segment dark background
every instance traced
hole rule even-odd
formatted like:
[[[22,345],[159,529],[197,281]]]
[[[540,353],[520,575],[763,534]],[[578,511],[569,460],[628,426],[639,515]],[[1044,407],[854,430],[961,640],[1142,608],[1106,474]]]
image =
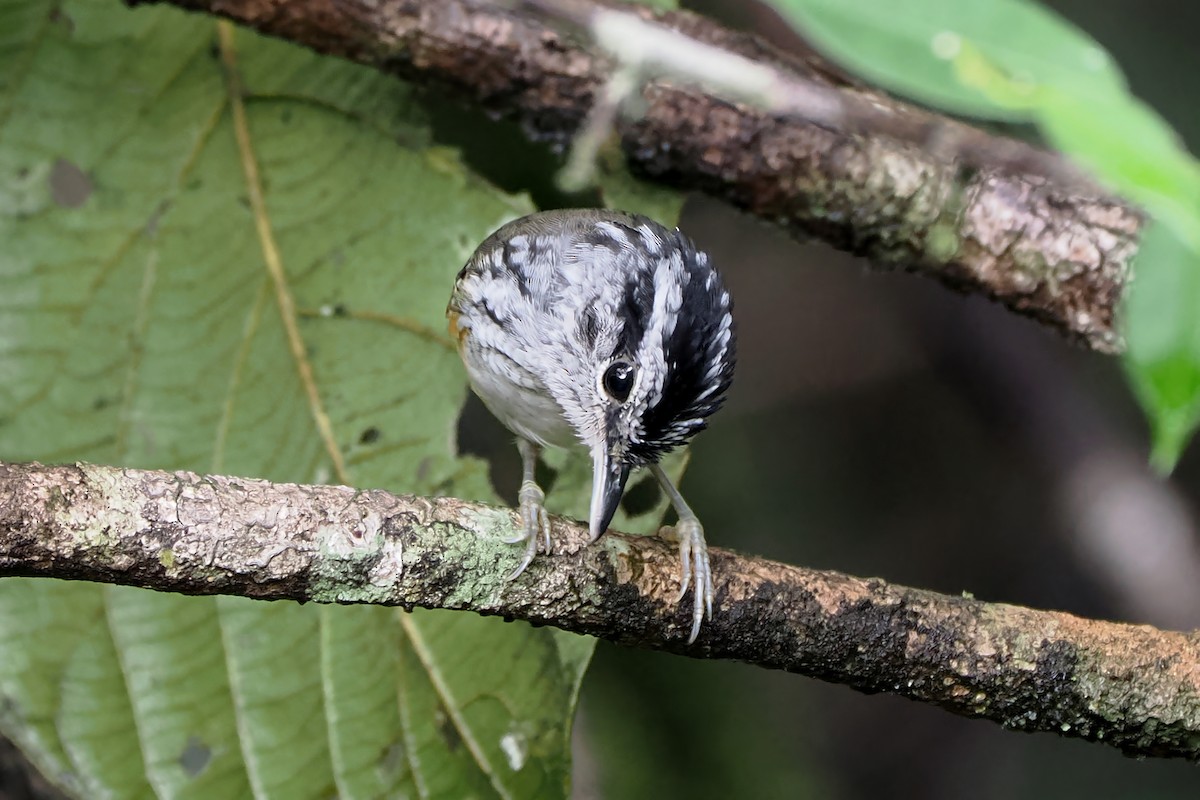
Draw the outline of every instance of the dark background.
[[[1082,352],[1037,325],[980,299],[961,297],[925,279],[880,272],[818,243],[799,245],[770,227],[705,198],[692,199],[680,225],[716,258],[735,297],[741,359],[729,403],[695,444],[683,491],[705,524],[710,543],[782,560],[984,599],[1175,628],[1200,627],[1200,548],[1195,527],[1200,461],[1193,449],[1168,484],[1159,484],[1144,467],[1149,435],[1116,359]],[[1068,798],[1193,798],[1200,789],[1200,771],[1188,763],[1128,759],[1111,748],[1045,734],[1017,733],[911,702],[737,664],[702,662],[600,644],[585,684],[578,728],[577,797]],[[1049,4],[1100,40],[1123,67],[1135,92],[1166,116],[1196,152],[1200,125],[1194,78],[1200,71],[1200,6],[1186,1],[1065,0]],[[782,29],[748,3],[708,1],[691,7],[787,43]]]

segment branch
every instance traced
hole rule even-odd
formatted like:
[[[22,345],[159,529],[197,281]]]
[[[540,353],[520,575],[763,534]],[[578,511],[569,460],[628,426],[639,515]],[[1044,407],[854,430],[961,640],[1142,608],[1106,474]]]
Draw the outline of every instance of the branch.
[[[522,554],[504,541],[518,522],[512,512],[450,498],[425,498],[338,487],[274,484],[259,480],[78,465],[57,467],[0,464],[0,576],[34,576],[92,580],[191,594],[227,594],[267,599],[448,608],[528,620],[629,645],[700,657],[733,659],[845,684],[866,692],[893,693],[1021,730],[1048,731],[1110,744],[1129,754],[1200,758],[1200,637],[937,594],[834,573],[799,568],[720,550],[711,551],[717,591],[713,617],[694,646],[687,645],[691,615],[676,602],[677,556],[673,546],[657,538],[610,534],[588,547],[586,527],[554,518],[555,554],[541,557],[514,583],[504,579]]]
[[[780,225],[801,240],[815,236],[883,265],[927,274],[957,288],[982,293],[1097,350],[1114,353],[1123,346],[1114,327],[1115,310],[1127,280],[1142,221],[1139,213],[1118,201],[1082,188],[1077,172],[1054,156],[905,104],[839,78],[814,56],[794,58],[749,35],[730,31],[706,19],[685,12],[611,11],[609,0],[579,0],[566,6],[570,19],[586,26],[600,14],[638,24],[653,48],[688,38],[749,60],[759,67],[767,106],[724,100],[673,77],[642,82],[638,117],[619,120],[601,101],[602,116],[615,122],[628,163],[637,173],[678,188],[702,190]],[[451,88],[489,110],[517,120],[531,137],[563,148],[576,138],[592,109],[629,75],[611,64],[622,53],[600,54],[556,30],[540,15],[473,0],[166,0],[181,7],[219,15],[321,52],[351,59],[420,83]]]

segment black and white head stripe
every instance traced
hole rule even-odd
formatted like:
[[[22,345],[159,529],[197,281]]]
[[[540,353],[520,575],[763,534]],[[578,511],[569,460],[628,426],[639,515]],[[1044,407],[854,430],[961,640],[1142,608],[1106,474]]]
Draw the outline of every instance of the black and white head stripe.
[[[678,230],[671,231],[646,218],[630,214],[629,226],[605,223],[614,242],[623,242],[642,253],[641,268],[627,272],[620,312],[624,325],[617,350],[627,352],[639,367],[641,387],[626,458],[636,465],[653,462],[706,427],[706,418],[719,408],[732,379],[736,355],[736,338],[729,293],[706,255]],[[599,245],[600,235],[591,240]]]

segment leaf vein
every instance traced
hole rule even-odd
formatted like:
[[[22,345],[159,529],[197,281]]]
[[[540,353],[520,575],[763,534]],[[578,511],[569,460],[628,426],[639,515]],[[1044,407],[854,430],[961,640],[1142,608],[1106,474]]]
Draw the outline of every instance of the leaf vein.
[[[451,720],[476,763],[492,785],[499,797],[509,800],[512,796],[487,758],[481,745],[463,716],[455,698],[423,636],[408,614],[400,614],[398,618],[418,658],[428,675]]]

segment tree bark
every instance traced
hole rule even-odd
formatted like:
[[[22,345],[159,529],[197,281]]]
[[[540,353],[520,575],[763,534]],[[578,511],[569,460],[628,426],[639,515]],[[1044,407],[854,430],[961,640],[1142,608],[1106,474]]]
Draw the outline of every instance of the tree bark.
[[[654,648],[695,657],[732,659],[841,683],[866,692],[889,692],[1020,730],[1046,731],[1105,743],[1132,755],[1200,758],[1200,637],[917,590],[842,574],[799,568],[717,549],[711,551],[716,591],[713,617],[690,646],[690,603],[677,603],[678,565],[675,547],[661,539],[610,534],[588,547],[586,525],[553,518],[554,554],[539,557],[517,581],[506,581],[523,548],[504,543],[519,523],[514,512],[451,498],[427,498],[340,487],[275,484],[260,480],[103,467],[0,464],[0,576],[34,576],[100,581],[189,594],[228,594],[264,599],[459,609],[526,620],[637,647]]]
[[[635,173],[675,187],[702,190],[779,225],[801,240],[816,237],[887,267],[919,272],[962,290],[981,293],[1018,312],[1039,319],[1071,339],[1102,352],[1117,352],[1124,346],[1115,328],[1116,309],[1128,279],[1143,217],[1128,205],[1082,185],[1062,162],[1031,147],[922,110],[850,82],[812,54],[794,58],[752,36],[733,32],[697,15],[625,7],[654,30],[673,32],[742,56],[771,71],[780,97],[821,91],[838,99],[834,112],[804,118],[802,109],[761,107],[723,99],[677,79],[652,79],[640,86],[640,114],[615,121],[626,160]],[[471,0],[163,0],[185,8],[218,15],[324,53],[354,60],[418,83],[449,88],[491,112],[517,120],[530,137],[563,148],[577,135],[614,68],[611,59],[554,28],[544,16]],[[598,0],[571,3],[576,19],[623,6]]]

